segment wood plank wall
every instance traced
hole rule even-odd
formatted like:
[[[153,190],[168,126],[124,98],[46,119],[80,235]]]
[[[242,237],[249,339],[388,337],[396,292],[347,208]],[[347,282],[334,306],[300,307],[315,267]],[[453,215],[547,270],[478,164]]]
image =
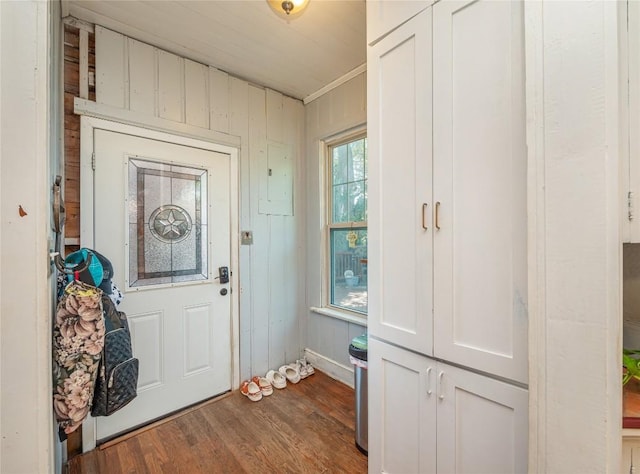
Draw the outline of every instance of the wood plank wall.
[[[240,377],[245,379],[299,358],[304,347],[300,318],[305,312],[305,280],[302,266],[305,261],[305,209],[304,108],[302,102],[248,83],[215,68],[192,61],[96,25],[95,39],[96,91],[90,98],[99,104],[135,112],[137,116],[166,119],[168,124],[175,124],[176,132],[185,124],[240,137],[240,182],[238,186],[240,213],[240,230],[253,230],[253,246],[240,246]],[[293,161],[293,215],[268,215],[258,213],[261,176],[266,172],[267,143],[280,143],[290,148]],[[79,121],[77,116],[64,117],[69,122],[67,185],[70,223],[67,228],[67,237],[79,235],[78,218],[79,185],[78,146]],[[71,87],[77,87],[77,65],[70,60],[64,81]],[[73,108],[72,100],[78,90],[70,90],[65,95],[65,105]],[[77,49],[77,39],[70,34],[69,57],[73,58],[72,46]]]
[[[64,196],[67,218],[65,228],[65,238],[70,239],[79,239],[80,235],[80,117],[74,114],[74,98],[79,96],[79,29],[65,24],[64,31],[64,173],[65,177]],[[95,38],[93,34],[89,34],[89,72],[95,75]],[[95,100],[95,86],[89,85],[89,100]],[[70,245],[69,249],[75,247]]]

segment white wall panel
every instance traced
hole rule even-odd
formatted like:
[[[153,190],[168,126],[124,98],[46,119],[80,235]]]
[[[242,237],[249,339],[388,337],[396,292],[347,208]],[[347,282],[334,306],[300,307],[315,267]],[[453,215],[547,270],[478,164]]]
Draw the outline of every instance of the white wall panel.
[[[177,122],[184,122],[184,60],[176,55],[163,51],[158,51],[158,109],[160,117]]]
[[[249,146],[250,166],[249,175],[251,191],[251,223],[254,233],[253,244],[251,248],[251,266],[252,270],[251,291],[254,313],[252,317],[252,368],[254,373],[265,373],[269,368],[269,305],[270,294],[269,289],[273,280],[269,276],[269,257],[271,229],[269,216],[257,213],[257,193],[253,192],[259,188],[259,176],[262,170],[261,165],[263,158],[266,153],[266,135],[265,90],[249,85]]]
[[[122,35],[96,25],[95,32],[96,70],[96,102],[122,108],[126,108],[128,104],[126,99],[128,88],[128,75],[125,37]]]
[[[48,75],[58,68],[51,64],[51,48],[55,48],[53,27],[60,14],[50,2],[0,2],[0,222],[0,237],[2,252],[0,267],[0,392],[0,472],[53,472],[60,469],[53,460],[54,432],[51,390],[51,368],[52,284],[47,255],[46,239],[51,238],[50,223],[50,196],[51,182],[49,178],[54,137],[48,135],[50,123],[58,119],[50,101],[55,94]],[[28,215],[19,218],[17,209],[20,204],[27,211]]]
[[[620,472],[621,436],[621,386],[620,382],[621,324],[621,258],[618,120],[618,31],[627,27],[617,22],[619,2],[525,2],[526,63],[529,163],[529,260],[530,343],[529,348],[530,433],[530,472]],[[578,353],[584,354],[575,370],[563,371],[564,363]]]
[[[219,78],[224,74],[223,89],[228,90],[229,95],[225,102],[233,112],[229,114],[226,122],[230,133],[241,137],[240,160],[240,175],[241,179],[239,184],[240,204],[240,230],[253,230],[251,215],[251,189],[249,179],[250,164],[248,141],[249,130],[248,103],[248,82],[231,77],[210,67],[210,95],[212,102],[220,104],[214,97],[223,96],[219,87],[214,87],[214,78]],[[241,379],[247,379],[254,375],[251,369],[252,361],[251,331],[254,312],[251,287],[252,276],[251,253],[252,246],[242,245],[240,249],[239,263],[240,267],[240,359],[241,363],[240,372]],[[214,118],[212,113],[211,118],[211,127],[215,127]]]
[[[305,253],[306,289],[306,319],[300,322],[306,347],[336,363],[349,366],[348,346],[352,338],[366,332],[367,327],[308,311],[308,307],[320,307],[323,303],[321,292],[323,277],[322,269],[323,265],[322,232],[324,205],[322,204],[324,179],[322,175],[325,166],[320,160],[324,158],[320,152],[321,141],[348,130],[366,123],[366,73],[363,73],[311,102],[305,106],[306,148],[306,178],[300,181],[305,183],[305,211],[306,240]]]
[[[267,137],[287,150],[288,195],[301,209],[305,202],[303,192],[293,193],[294,188],[304,189],[304,185],[294,181],[305,179],[305,167],[301,160],[304,154],[304,107],[300,101],[249,84],[213,67],[207,67],[159,49],[98,27],[102,35],[96,37],[96,47],[105,56],[102,62],[105,75],[98,89],[109,105],[142,113],[137,117],[157,117],[168,120],[164,124],[175,123],[176,134],[188,124],[240,137],[239,169],[241,181],[231,189],[239,193],[239,229],[253,231],[254,244],[240,246],[239,267],[240,285],[240,378],[245,379],[299,358],[302,354],[304,333],[300,329],[300,317],[305,311],[305,282],[301,268],[304,264],[305,222],[303,216],[272,216],[258,213],[260,173],[267,173]],[[196,370],[202,356],[195,348],[188,353],[187,371]],[[195,324],[199,319],[194,317],[189,319]],[[289,202],[289,215],[294,206]]]
[[[209,104],[208,89],[209,69],[208,67],[190,60],[184,60],[185,94],[186,123],[204,128],[209,128]]]
[[[344,106],[343,120],[349,121],[354,117],[360,114],[366,114],[367,106],[367,98],[366,94],[367,86],[366,82],[367,78],[366,74],[360,74],[352,80],[345,83]]]
[[[283,136],[283,95],[273,90],[267,89],[266,92],[267,128],[267,139],[271,141],[282,142]]]
[[[300,341],[304,341],[303,323],[307,320],[303,317],[307,308],[304,296],[306,291],[305,278],[291,278],[295,275],[300,275],[300,268],[305,276],[305,257],[306,253],[304,212],[297,211],[303,209],[306,198],[306,189],[304,185],[306,165],[303,160],[293,160],[293,207],[292,211],[294,218],[285,218],[287,225],[284,231],[283,239],[286,251],[284,263],[288,283],[288,290],[283,294],[285,303],[284,309],[286,317],[285,324],[285,358],[288,362],[293,359],[293,355],[299,353]],[[297,137],[304,137],[304,109],[298,100],[283,97],[283,142],[290,144],[292,157],[304,157],[304,142]]]
[[[156,116],[157,78],[157,50],[151,46],[132,39],[128,39],[129,88],[129,109],[135,111],[144,113],[149,115]]]
[[[269,365],[276,368],[286,362],[284,358],[286,330],[285,323],[288,318],[285,313],[286,307],[285,301],[287,292],[293,289],[289,286],[295,282],[290,280],[291,275],[287,274],[286,262],[288,250],[285,246],[284,238],[287,227],[284,216],[269,216],[270,223],[269,228],[268,272],[270,289],[269,294]]]
[[[341,92],[344,86],[341,86],[322,96],[316,100],[317,104],[318,124],[318,135],[315,135],[316,140],[321,138],[325,138],[337,132],[332,116],[333,107],[335,99],[342,96]]]
[[[234,78],[230,78],[228,74],[213,67],[209,67],[209,88],[210,129],[225,132],[230,132],[229,115],[229,105],[233,92],[230,83],[247,83]],[[233,109],[235,114],[241,110],[246,110],[246,107],[239,106]]]

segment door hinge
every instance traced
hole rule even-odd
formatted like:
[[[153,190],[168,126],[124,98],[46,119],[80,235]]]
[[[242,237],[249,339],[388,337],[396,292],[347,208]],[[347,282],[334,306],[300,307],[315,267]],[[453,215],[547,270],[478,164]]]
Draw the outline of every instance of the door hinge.
[[[633,192],[629,191],[627,195],[628,218],[629,221],[632,221],[634,216],[633,213]]]
[[[96,168],[95,167],[95,153],[96,152],[92,153],[91,162],[91,166],[93,171],[94,169],[94,172]]]

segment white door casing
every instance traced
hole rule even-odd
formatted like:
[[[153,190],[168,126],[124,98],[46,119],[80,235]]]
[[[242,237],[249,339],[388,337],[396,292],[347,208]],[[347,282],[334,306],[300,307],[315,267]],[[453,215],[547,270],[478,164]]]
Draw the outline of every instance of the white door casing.
[[[204,142],[83,117],[83,157],[90,141],[95,152],[95,178],[85,187],[88,175],[87,163],[83,160],[83,200],[91,188],[92,214],[90,239],[85,234],[87,216],[82,212],[82,246],[93,247],[111,260],[114,266],[114,282],[126,295],[119,309],[127,313],[131,329],[135,356],[140,358],[139,395],[131,404],[112,416],[98,418],[83,437],[84,449],[92,449],[97,439],[103,439],[233,388],[237,388],[237,298],[231,290],[237,283],[237,231],[237,198],[235,194],[237,178],[236,150]],[[203,240],[202,252],[208,251],[206,280],[190,283],[179,282],[146,287],[133,287],[128,270],[129,250],[124,226],[129,224],[125,210],[129,192],[127,180],[130,159],[142,167],[148,161],[169,163],[204,170],[208,180],[208,234]],[[220,266],[230,267],[231,281],[221,285],[216,277]],[[134,245],[138,245],[135,233],[130,239]],[[219,293],[224,287],[226,295]]]

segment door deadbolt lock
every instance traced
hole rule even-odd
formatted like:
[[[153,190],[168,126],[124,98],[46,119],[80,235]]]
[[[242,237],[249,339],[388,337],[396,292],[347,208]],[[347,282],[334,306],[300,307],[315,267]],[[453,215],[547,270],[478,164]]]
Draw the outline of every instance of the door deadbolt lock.
[[[229,282],[229,272],[228,267],[224,266],[218,268],[219,275],[213,279],[219,279],[219,283],[224,284]]]

